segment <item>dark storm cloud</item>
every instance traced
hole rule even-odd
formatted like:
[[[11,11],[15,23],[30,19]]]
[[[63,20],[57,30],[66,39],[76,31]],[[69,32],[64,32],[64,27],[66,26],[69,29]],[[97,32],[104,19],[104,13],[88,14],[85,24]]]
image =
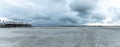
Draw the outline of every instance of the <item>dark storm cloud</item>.
[[[98,6],[99,0],[73,0],[73,1],[70,5],[72,11],[77,12],[79,17],[83,19],[82,22],[82,23],[86,24],[84,23],[95,22],[100,22],[105,19],[105,15],[104,17],[103,15],[98,13],[94,13],[95,10]]]
[[[97,4],[98,1],[96,0],[89,0],[91,1],[87,0],[73,0],[73,1],[70,5],[72,10],[80,13],[81,14],[85,14],[89,13],[94,9]]]

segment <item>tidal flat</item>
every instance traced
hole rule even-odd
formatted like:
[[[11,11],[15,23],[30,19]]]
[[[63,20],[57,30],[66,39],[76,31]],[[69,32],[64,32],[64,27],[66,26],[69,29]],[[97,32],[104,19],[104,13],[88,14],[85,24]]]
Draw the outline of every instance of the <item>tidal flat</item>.
[[[120,27],[32,27],[30,28],[0,28],[0,47],[120,47]]]

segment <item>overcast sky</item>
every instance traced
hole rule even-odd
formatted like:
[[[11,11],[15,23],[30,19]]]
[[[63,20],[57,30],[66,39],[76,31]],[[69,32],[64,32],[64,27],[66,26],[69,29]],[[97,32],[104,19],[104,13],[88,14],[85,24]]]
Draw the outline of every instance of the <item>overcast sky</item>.
[[[6,18],[11,19],[17,21],[26,21],[31,23],[36,26],[40,26],[45,25],[45,26],[52,25],[81,25],[85,24],[90,25],[120,25],[120,0],[0,0],[0,17],[2,18]]]

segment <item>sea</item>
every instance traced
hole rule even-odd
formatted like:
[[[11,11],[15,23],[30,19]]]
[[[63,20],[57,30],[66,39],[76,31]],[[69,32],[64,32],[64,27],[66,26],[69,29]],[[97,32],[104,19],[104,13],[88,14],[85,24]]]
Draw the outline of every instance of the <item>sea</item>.
[[[120,27],[30,27],[26,28],[24,27],[22,28],[0,28],[0,47],[120,47]]]

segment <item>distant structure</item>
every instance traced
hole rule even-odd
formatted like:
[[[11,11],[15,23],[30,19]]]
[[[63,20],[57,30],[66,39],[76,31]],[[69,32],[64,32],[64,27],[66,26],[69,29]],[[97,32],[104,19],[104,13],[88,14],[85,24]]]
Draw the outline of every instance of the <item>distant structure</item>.
[[[4,28],[11,27],[31,27],[31,24],[26,22],[21,22],[9,21],[1,20],[0,18],[0,27],[6,27]]]

